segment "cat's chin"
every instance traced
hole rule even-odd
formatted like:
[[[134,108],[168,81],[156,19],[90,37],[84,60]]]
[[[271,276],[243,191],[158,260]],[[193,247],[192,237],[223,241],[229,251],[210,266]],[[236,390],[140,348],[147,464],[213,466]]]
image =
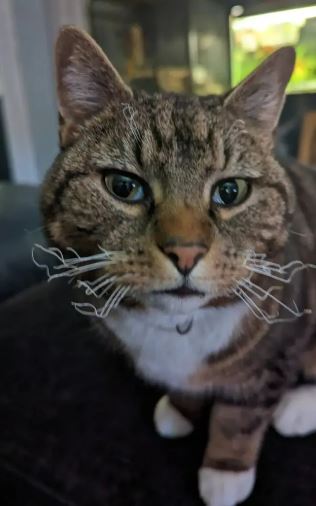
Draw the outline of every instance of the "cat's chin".
[[[195,294],[183,296],[164,292],[166,293],[155,293],[147,295],[145,300],[142,302],[146,305],[158,309],[167,313],[178,314],[186,314],[191,313],[209,303],[212,298],[210,294]]]

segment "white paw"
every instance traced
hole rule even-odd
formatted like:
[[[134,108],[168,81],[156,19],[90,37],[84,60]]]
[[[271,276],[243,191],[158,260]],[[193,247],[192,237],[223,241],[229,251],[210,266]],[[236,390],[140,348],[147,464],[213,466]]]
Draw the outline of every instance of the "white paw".
[[[234,506],[245,500],[250,494],[253,488],[255,480],[255,468],[252,468],[246,471],[237,472],[229,471],[224,471],[208,468],[201,468],[199,472],[199,491],[201,497],[207,506]]]
[[[157,432],[163,437],[168,438],[174,438],[183,437],[188,435],[192,432],[194,427],[189,420],[188,420],[178,411],[171,404],[168,396],[163,396],[156,405],[154,413],[154,421]]]
[[[281,400],[273,416],[273,424],[275,428],[281,435],[288,436],[304,436],[316,431],[316,386],[303,386],[287,393],[285,395]]]

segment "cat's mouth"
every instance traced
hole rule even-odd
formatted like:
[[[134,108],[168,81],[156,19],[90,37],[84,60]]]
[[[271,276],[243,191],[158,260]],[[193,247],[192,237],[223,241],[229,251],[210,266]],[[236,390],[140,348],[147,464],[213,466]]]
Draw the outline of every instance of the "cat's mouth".
[[[202,298],[206,296],[207,293],[192,289],[185,285],[183,285],[176,289],[167,290],[158,292],[162,294],[171,295],[182,299],[189,298],[193,296]],[[233,293],[229,295],[214,298],[208,301],[203,307],[223,307],[231,304],[239,300]]]
[[[176,296],[182,298],[196,296],[202,297],[205,296],[205,293],[190,288],[185,285],[182,286],[176,289],[168,290],[159,293],[163,293],[169,295]]]

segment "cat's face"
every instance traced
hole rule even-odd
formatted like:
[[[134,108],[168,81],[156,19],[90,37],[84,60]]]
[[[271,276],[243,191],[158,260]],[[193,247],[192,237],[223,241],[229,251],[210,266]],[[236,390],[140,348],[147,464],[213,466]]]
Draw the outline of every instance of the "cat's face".
[[[79,254],[90,255],[98,253],[100,247],[113,253],[113,260],[103,271],[116,277],[118,284],[130,286],[136,300],[174,311],[185,311],[231,296],[237,281],[248,276],[245,259],[250,250],[273,257],[286,242],[289,215],[293,212],[293,193],[286,174],[271,155],[271,136],[280,111],[285,86],[293,65],[293,54],[290,50],[268,62],[246,82],[226,97],[183,97],[169,94],[150,96],[143,94],[134,95],[125,86],[103,55],[87,36],[69,27],[62,33],[57,50],[61,111],[64,123],[61,132],[61,139],[66,148],[56,161],[43,187],[42,207],[48,234],[59,247],[73,247]]]

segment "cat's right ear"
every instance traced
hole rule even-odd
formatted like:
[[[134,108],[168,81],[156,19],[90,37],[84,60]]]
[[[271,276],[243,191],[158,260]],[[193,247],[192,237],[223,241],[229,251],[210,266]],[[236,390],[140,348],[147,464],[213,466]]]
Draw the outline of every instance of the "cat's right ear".
[[[60,141],[62,148],[70,145],[77,136],[79,128],[84,122],[103,110],[108,104],[114,101],[120,103],[128,101],[132,96],[132,91],[125,84],[102,50],[92,38],[85,32],[73,26],[65,26],[60,32],[57,40],[55,56],[56,62],[57,86],[60,120]]]
[[[285,99],[285,90],[294,68],[295,60],[295,51],[293,47],[284,47],[271,54],[266,60],[227,95],[224,103],[225,107],[232,111],[238,118],[242,119],[252,127],[258,130],[263,137],[271,137],[278,123]]]

